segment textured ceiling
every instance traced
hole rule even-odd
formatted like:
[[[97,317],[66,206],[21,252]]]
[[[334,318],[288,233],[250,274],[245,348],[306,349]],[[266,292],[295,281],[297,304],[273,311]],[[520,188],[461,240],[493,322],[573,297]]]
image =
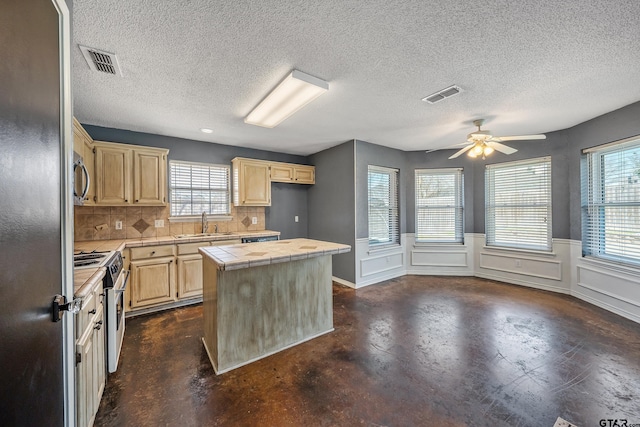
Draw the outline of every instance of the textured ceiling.
[[[640,0],[490,0],[484,1],[428,0],[336,0],[324,1],[261,0],[217,2],[202,0],[75,0],[74,5],[73,89],[75,115],[82,123],[303,155],[314,153],[354,138],[403,150],[423,150],[447,147],[464,141],[474,119],[486,117],[485,127],[500,135],[543,133],[566,128],[640,100]],[[330,82],[330,90],[272,130],[244,124],[243,118],[293,68]],[[117,53],[124,77],[90,71],[77,44]],[[420,99],[453,84],[461,86],[465,92],[431,106]],[[214,129],[212,135],[199,132],[202,127]]]

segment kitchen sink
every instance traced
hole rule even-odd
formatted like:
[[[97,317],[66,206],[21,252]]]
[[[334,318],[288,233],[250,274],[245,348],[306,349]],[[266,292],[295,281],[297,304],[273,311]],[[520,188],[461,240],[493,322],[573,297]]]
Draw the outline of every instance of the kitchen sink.
[[[178,238],[187,238],[202,237],[206,237],[227,236],[234,235],[237,233],[231,232],[221,232],[219,233],[202,233],[186,234],[176,235],[173,237]]]

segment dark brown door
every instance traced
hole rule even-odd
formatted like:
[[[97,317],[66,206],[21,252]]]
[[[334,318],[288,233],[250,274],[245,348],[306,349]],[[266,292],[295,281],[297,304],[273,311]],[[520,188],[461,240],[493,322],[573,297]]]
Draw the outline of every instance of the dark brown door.
[[[51,0],[3,0],[0,5],[0,305],[0,365],[3,369],[0,384],[0,426],[58,426],[64,424],[64,395],[62,322],[53,323],[51,319],[51,305],[54,295],[62,293],[61,266],[61,178],[60,85],[58,31],[58,14]]]

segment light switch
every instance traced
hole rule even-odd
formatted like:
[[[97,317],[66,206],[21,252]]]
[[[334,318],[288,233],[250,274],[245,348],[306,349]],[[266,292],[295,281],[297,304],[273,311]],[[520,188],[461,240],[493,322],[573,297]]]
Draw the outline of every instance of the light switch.
[[[115,229],[118,230],[122,230],[122,221],[115,221]]]
[[[163,228],[164,226],[164,220],[155,220],[155,228]]]
[[[255,225],[256,223],[257,225],[257,217],[252,217],[251,219],[251,223]]]

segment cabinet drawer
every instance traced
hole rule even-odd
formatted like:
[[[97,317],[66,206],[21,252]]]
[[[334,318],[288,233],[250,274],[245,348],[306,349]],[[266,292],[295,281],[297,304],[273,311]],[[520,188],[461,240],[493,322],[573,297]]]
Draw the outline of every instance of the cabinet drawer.
[[[177,249],[178,255],[197,254],[198,252],[198,248],[205,246],[209,246],[211,242],[205,241],[201,242],[187,243],[177,245]]]
[[[157,258],[174,255],[174,245],[164,245],[162,246],[152,246],[148,247],[130,248],[130,254],[131,260],[143,259],[148,258]]]

